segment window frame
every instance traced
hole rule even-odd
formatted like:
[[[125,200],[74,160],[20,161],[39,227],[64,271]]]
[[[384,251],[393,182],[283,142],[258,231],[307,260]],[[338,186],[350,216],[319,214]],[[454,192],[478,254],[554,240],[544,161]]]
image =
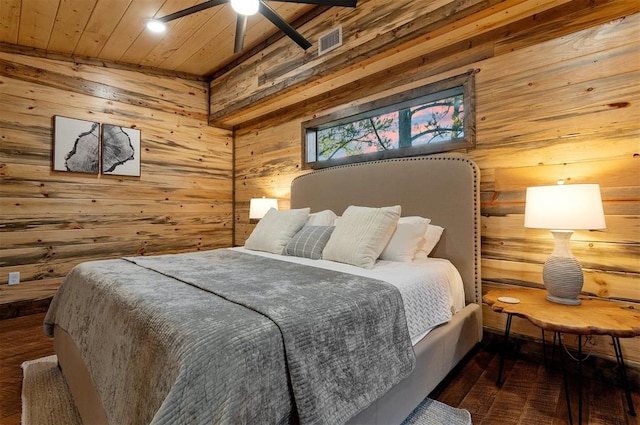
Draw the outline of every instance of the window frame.
[[[321,169],[341,165],[385,159],[423,155],[462,149],[474,149],[476,144],[475,97],[475,71],[471,70],[466,73],[359,105],[343,109],[327,115],[302,122],[302,169]],[[464,137],[431,144],[393,149],[324,160],[308,162],[308,155],[312,153],[308,143],[313,142],[314,150],[317,145],[315,140],[318,130],[331,127],[350,123],[375,114],[375,116],[390,112],[397,111],[413,106],[448,97],[447,92],[462,86],[464,114]]]

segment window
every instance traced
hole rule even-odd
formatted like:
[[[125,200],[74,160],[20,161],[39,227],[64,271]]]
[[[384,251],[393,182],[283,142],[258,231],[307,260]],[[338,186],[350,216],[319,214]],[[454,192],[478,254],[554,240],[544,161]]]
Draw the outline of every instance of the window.
[[[337,165],[388,158],[421,155],[458,149],[475,147],[475,120],[473,84],[473,70],[468,73],[435,83],[312,120],[303,123],[303,161],[305,168],[323,168]]]

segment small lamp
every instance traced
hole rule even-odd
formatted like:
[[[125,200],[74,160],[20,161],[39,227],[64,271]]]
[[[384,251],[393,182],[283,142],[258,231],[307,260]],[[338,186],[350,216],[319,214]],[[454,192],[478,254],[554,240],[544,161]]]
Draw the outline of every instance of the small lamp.
[[[582,302],[577,298],[582,289],[583,281],[583,274],[580,265],[571,252],[569,243],[573,230],[589,230],[602,229],[606,227],[599,185],[595,184],[578,184],[564,185],[560,180],[557,185],[549,186],[529,187],[526,191],[525,221],[524,226],[528,228],[549,229],[553,235],[555,240],[554,250],[543,266],[543,281],[548,293],[547,300],[561,304],[578,305]]]
[[[249,220],[258,220],[264,217],[265,214],[272,208],[278,209],[277,199],[273,198],[267,198],[264,197],[260,198],[251,198],[250,203]]]

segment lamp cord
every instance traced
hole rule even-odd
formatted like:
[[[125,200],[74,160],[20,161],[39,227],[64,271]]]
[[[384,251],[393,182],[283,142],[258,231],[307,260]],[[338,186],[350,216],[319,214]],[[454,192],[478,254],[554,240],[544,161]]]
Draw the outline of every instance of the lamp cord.
[[[590,345],[589,352],[581,360],[571,354],[568,349],[564,342],[564,334],[560,332],[560,344],[563,348],[566,353],[572,360],[576,362],[581,361],[585,361],[592,355],[593,348],[596,344],[594,340],[592,335],[585,335],[585,339],[583,345],[583,347],[588,344]]]

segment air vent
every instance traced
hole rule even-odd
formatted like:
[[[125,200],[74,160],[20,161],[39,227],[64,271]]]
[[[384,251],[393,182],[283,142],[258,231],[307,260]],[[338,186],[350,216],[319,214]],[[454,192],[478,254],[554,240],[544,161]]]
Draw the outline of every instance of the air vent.
[[[342,28],[343,27],[339,26],[321,36],[320,36],[318,44],[318,56],[322,55],[342,45]]]

